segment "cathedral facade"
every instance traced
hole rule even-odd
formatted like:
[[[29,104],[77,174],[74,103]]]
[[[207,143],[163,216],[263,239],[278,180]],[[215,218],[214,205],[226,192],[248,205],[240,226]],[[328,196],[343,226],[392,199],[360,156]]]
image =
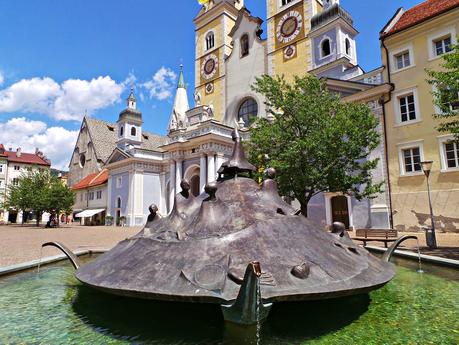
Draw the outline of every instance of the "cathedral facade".
[[[84,120],[70,168],[70,182],[76,183],[88,174],[108,170],[108,180],[101,186],[108,202],[103,213],[113,218],[117,224],[121,218],[130,227],[144,224],[149,213],[148,206],[156,203],[160,214],[167,215],[171,210],[182,179],[188,179],[193,194],[197,195],[203,192],[205,184],[216,180],[218,167],[230,156],[232,149],[231,131],[237,124],[243,136],[249,138],[251,125],[259,117],[267,117],[263,96],[250,89],[257,77],[264,75],[284,75],[287,80],[310,73],[327,80],[328,87],[342,96],[344,101],[363,102],[371,105],[377,118],[382,118],[382,106],[390,86],[383,83],[381,68],[365,74],[358,64],[355,38],[358,33],[354,26],[351,15],[342,8],[337,0],[267,0],[267,35],[263,39],[261,26],[264,20],[253,16],[241,0],[209,0],[202,8],[194,20],[196,30],[194,106],[190,107],[184,78],[181,70],[167,135],[163,137],[142,131],[142,114],[137,109],[135,96],[132,92],[127,101],[127,108],[121,112],[116,125],[90,119]],[[326,193],[316,197],[310,204],[310,218],[326,226],[335,221],[342,221],[350,228],[389,227],[389,211],[388,196],[384,192],[374,200],[358,201],[351,197],[337,193]],[[375,180],[384,180],[384,139],[380,148],[372,154],[382,161],[374,173]],[[85,200],[87,191],[82,189],[80,199]],[[98,127],[99,134],[90,134],[96,130],[89,127]],[[79,207],[75,212],[85,212],[84,207]],[[384,129],[381,125],[381,137],[384,138]],[[87,151],[91,158],[83,157]]]

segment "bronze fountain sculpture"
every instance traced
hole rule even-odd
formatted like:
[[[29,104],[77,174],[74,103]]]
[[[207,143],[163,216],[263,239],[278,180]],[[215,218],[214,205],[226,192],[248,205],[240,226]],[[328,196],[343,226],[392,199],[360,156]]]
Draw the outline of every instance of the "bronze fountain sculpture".
[[[394,277],[395,269],[388,259],[382,260],[372,255],[365,249],[353,243],[342,226],[335,225],[332,232],[325,232],[317,225],[300,215],[278,195],[274,169],[268,169],[267,178],[261,186],[249,177],[256,168],[246,160],[238,129],[233,132],[234,147],[232,157],[220,167],[218,181],[205,186],[205,193],[195,198],[189,191],[189,183],[182,181],[182,192],[176,195],[173,210],[167,217],[162,218],[157,215],[157,207],[152,205],[146,226],[140,233],[122,242],[89,264],[80,267],[75,256],[71,259],[77,269],[76,276],[83,284],[112,294],[149,299],[202,303],[216,303],[221,305],[225,320],[243,324],[253,324],[267,317],[272,304],[276,302],[325,299],[364,293],[381,287]],[[71,255],[70,251],[60,244],[47,243],[56,246]]]

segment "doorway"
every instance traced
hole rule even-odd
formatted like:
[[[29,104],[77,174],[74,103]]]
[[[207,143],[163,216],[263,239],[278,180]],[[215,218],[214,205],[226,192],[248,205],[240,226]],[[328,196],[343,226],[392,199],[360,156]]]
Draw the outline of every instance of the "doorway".
[[[331,197],[332,217],[332,222],[340,222],[344,224],[346,229],[349,229],[350,225],[349,210],[348,199],[346,196],[340,195],[341,196],[336,196],[332,198]]]
[[[200,192],[200,177],[199,175],[195,175],[190,179],[191,192],[195,197],[199,196]]]

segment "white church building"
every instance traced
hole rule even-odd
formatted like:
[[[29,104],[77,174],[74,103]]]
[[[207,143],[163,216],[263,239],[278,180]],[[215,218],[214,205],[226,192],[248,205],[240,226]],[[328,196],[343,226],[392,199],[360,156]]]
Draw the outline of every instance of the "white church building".
[[[213,0],[203,6],[194,21],[196,28],[194,107],[190,107],[184,77],[181,69],[167,136],[159,136],[142,130],[142,113],[137,109],[136,98],[132,91],[127,100],[127,107],[119,115],[116,123],[110,123],[85,117],[70,165],[69,186],[76,185],[91,174],[107,170],[107,179],[99,184],[100,194],[107,203],[105,209],[93,210],[113,218],[116,225],[122,220],[127,226],[140,226],[146,222],[150,204],[157,204],[160,214],[165,215],[172,209],[175,194],[181,191],[179,186],[182,179],[188,179],[193,194],[198,195],[203,191],[206,183],[216,180],[218,168],[232,153],[231,132],[237,122],[243,137],[249,138],[251,125],[256,117],[267,117],[263,97],[251,90],[251,86],[262,74],[283,75],[290,81],[296,75],[313,74],[326,79],[328,87],[342,96],[344,101],[363,102],[371,106],[377,119],[382,123],[382,104],[386,99],[390,86],[381,80],[381,68],[366,74],[358,64],[355,38],[357,34],[351,15],[341,7],[338,0],[267,0],[267,39],[262,39],[262,19],[253,16],[244,6],[243,0]],[[389,227],[389,199],[387,193],[383,193],[375,199],[358,201],[351,197],[330,192],[318,196],[311,201],[309,213],[311,219],[325,226],[340,220],[350,228]],[[376,180],[386,180],[383,126],[380,127],[382,144],[372,155],[380,160],[380,166],[373,172]],[[87,211],[88,190],[79,188],[75,213]]]

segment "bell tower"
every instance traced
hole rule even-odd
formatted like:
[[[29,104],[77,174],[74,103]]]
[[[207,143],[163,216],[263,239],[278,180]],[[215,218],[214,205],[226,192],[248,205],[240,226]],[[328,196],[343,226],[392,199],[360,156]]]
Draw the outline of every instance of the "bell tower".
[[[202,0],[203,6],[194,21],[196,36],[195,59],[195,84],[196,88],[195,92],[199,97],[203,105],[211,106],[216,120],[222,120],[225,112],[225,79],[226,75],[225,66],[225,60],[232,50],[230,33],[236,22],[240,10],[244,5],[244,0]]]
[[[317,0],[267,0],[268,52],[268,73],[271,75],[284,75],[287,80],[292,80],[295,75],[303,75],[307,73],[312,62],[310,42],[308,35],[311,27],[310,23],[313,16],[317,13],[322,10],[322,6]]]
[[[124,150],[129,149],[130,145],[134,147],[140,145],[142,141],[142,126],[143,122],[142,117],[142,113],[136,109],[136,98],[132,88],[127,101],[127,108],[122,111],[119,116],[117,123],[117,146]]]

